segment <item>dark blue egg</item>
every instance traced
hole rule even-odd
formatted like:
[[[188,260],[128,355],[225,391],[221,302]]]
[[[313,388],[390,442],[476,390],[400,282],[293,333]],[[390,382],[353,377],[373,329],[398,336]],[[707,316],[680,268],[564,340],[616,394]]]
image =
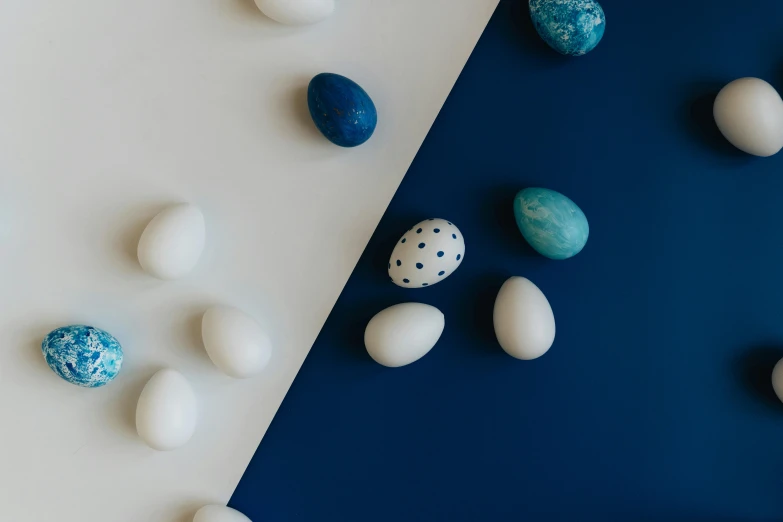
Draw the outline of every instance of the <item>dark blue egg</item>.
[[[328,73],[320,73],[310,81],[308,88],[308,105],[311,116],[316,126],[326,138],[335,144],[344,147],[352,147],[360,145],[369,139],[374,132],[377,122],[377,111],[369,95],[357,84],[351,80],[338,74]]]

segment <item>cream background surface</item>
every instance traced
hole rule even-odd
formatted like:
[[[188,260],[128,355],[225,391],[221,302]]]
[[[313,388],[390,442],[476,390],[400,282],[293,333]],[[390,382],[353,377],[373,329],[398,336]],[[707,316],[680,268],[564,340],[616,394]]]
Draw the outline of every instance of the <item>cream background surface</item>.
[[[0,6],[0,315],[0,519],[17,522],[186,522],[202,504],[227,502],[374,229],[494,9],[498,0],[339,0],[335,14],[319,25],[290,29],[265,18],[250,0],[4,0]],[[207,248],[191,276],[175,282],[158,281],[142,273],[135,258],[135,245],[146,222],[167,204],[184,200],[200,205],[207,219]],[[187,376],[199,397],[200,420],[194,439],[181,450],[163,454],[147,448],[134,433],[134,406],[146,379],[162,367],[173,367]],[[50,329],[72,323],[87,323],[113,333],[125,347],[125,363],[118,379],[103,389],[83,390],[58,379],[43,362],[39,343]],[[200,340],[199,321],[207,306],[220,303],[236,306],[262,321],[276,342],[269,368],[257,378],[238,382],[221,374],[209,361]],[[368,90],[379,111],[379,126],[371,140],[357,149],[339,149],[317,134],[306,110],[305,89],[311,76],[326,71],[347,75]]]

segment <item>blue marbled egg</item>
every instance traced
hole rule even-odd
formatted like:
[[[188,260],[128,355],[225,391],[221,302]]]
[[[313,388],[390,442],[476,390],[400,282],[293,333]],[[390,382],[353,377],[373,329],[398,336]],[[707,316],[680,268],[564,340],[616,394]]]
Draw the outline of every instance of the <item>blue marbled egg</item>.
[[[80,325],[73,325],[55,329],[47,335],[42,344],[42,351],[47,363],[54,372],[65,380],[76,385],[90,388],[103,386],[114,379],[120,371],[123,359],[123,350],[118,341],[110,334],[104,331],[93,327]]]
[[[589,233],[588,221],[580,208],[569,198],[555,191],[542,188],[527,188],[517,193],[514,203],[514,212],[517,224],[523,236],[534,249],[542,255],[551,259],[560,260],[572,257],[579,253],[586,244]]]
[[[331,73],[320,73],[310,81],[308,88],[308,105],[311,116],[316,126],[326,138],[335,144],[344,147],[355,147],[367,141],[374,132],[377,122],[377,112],[373,102],[369,96],[358,84],[343,76]]]
[[[594,0],[529,0],[529,7],[532,20],[537,31],[546,43],[561,54],[573,56],[582,56],[597,46],[604,34],[606,22],[603,10],[599,3]]]

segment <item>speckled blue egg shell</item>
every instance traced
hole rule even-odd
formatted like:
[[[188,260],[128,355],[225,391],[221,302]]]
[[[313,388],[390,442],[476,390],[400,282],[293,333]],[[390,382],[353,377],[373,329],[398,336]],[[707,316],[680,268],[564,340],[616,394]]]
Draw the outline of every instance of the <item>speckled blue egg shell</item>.
[[[529,9],[534,26],[539,34],[546,43],[561,54],[572,56],[582,56],[597,46],[604,34],[606,23],[604,12],[599,3],[594,0],[529,0]]]
[[[551,259],[560,260],[575,256],[585,247],[589,233],[588,222],[583,212],[574,202],[564,195],[552,190],[541,188],[527,188],[517,194],[514,203],[514,213],[519,230],[530,245],[542,255]]]
[[[42,344],[42,351],[48,365],[55,373],[68,382],[79,386],[92,388],[102,386],[113,380],[119,372],[123,361],[123,350],[118,341],[110,334],[104,331],[93,327],[80,325],[73,325],[55,329],[47,335]]]
[[[324,136],[334,144],[344,147],[355,147],[367,141],[374,132],[377,122],[377,112],[373,102],[367,93],[357,84],[351,80],[338,74],[328,73],[320,73],[310,81],[308,88],[308,105],[311,116],[316,126]]]

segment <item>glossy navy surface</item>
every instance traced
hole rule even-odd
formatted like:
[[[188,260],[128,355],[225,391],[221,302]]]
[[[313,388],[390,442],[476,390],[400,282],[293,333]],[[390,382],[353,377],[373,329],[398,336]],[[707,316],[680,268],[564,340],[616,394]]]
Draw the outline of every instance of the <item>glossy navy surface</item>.
[[[783,191],[783,156],[753,159],[725,142],[711,119],[712,100],[721,86],[740,76],[760,76],[783,88],[783,2],[754,0],[741,5],[729,0],[659,0],[653,3],[603,0],[612,27],[596,50],[576,60],[559,56],[539,38],[529,20],[526,1],[502,1],[362,257],[230,502],[258,521],[648,521],[751,522],[783,519],[783,408],[770,387],[770,372],[783,353],[783,240],[780,211]],[[459,225],[471,250],[459,270],[440,284],[416,292],[415,299],[443,310],[447,324],[441,340],[426,357],[405,368],[386,369],[371,361],[361,343],[366,322],[384,307],[411,299],[411,292],[387,281],[388,255],[403,229],[429,216],[447,216]],[[550,187],[576,200],[590,220],[590,239],[581,254],[565,262],[546,260],[528,246],[516,228],[511,204],[517,191],[528,186]],[[492,304],[502,282],[510,275],[527,276],[548,296],[558,323],[553,349],[537,361],[516,361],[503,352],[493,337]]]

